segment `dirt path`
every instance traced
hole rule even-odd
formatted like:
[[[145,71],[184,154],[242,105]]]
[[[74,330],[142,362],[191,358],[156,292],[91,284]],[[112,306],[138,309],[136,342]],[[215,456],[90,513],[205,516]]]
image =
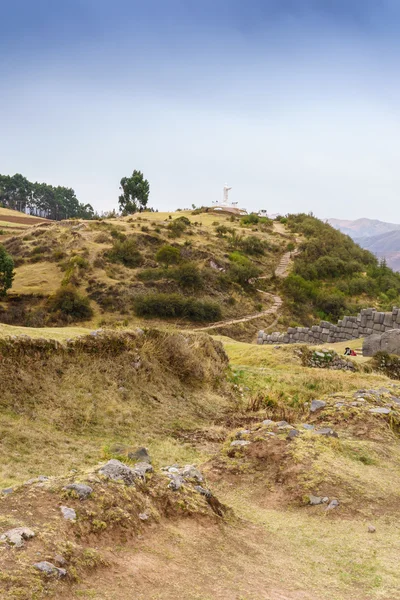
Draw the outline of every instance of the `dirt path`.
[[[269,329],[275,325],[278,319],[278,312],[283,302],[281,297],[264,291],[259,289],[256,290],[263,295],[272,299],[273,305],[267,309],[241,318],[218,322],[208,326],[199,328],[196,328],[196,331],[204,331],[208,330],[245,322],[270,315],[277,315],[276,319],[267,327],[264,329]],[[275,270],[275,276],[279,278],[284,278],[288,276],[293,257],[296,252],[286,252],[281,258],[278,265]],[[259,280],[268,279],[271,275],[267,275],[256,278]]]

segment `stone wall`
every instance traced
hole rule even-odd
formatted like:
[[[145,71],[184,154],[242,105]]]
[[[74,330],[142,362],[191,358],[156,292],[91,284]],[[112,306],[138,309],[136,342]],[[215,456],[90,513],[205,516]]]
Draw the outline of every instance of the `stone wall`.
[[[257,344],[272,344],[305,343],[312,344],[331,343],[355,339],[385,332],[389,330],[400,329],[400,308],[393,308],[392,312],[385,313],[376,311],[375,309],[363,309],[358,316],[350,317],[345,317],[335,325],[326,321],[321,321],[320,325],[312,326],[311,328],[301,327],[289,327],[286,333],[275,332],[269,335],[263,331],[258,331]]]

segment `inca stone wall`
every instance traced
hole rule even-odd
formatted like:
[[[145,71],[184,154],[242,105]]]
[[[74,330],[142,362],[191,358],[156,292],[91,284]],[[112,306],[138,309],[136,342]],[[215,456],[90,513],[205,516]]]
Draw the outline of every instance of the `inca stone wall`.
[[[276,332],[269,334],[259,330],[257,344],[264,344],[310,343],[313,344],[344,341],[381,333],[389,330],[400,329],[400,308],[393,308],[392,312],[385,313],[376,311],[375,309],[363,309],[358,316],[352,317],[345,317],[335,325],[326,321],[321,321],[320,325],[312,326],[311,328],[301,327],[289,327],[286,333]]]

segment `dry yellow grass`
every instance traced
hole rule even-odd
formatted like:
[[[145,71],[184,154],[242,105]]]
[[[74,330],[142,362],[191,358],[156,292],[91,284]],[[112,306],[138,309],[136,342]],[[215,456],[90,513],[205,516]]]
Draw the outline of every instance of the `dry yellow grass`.
[[[39,295],[48,296],[54,293],[60,287],[63,276],[62,272],[55,262],[40,262],[38,263],[22,265],[16,269],[12,288],[9,294],[16,295]]]

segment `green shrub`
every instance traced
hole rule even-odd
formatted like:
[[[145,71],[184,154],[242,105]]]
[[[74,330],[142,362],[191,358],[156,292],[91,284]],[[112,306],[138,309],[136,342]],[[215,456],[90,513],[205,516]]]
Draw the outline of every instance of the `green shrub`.
[[[71,284],[60,288],[54,295],[49,298],[47,305],[49,312],[58,314],[61,318],[68,320],[83,321],[92,317],[93,313],[88,297],[80,295],[76,289]]]
[[[263,255],[265,246],[264,242],[256,236],[248,236],[242,240],[241,245],[241,250],[247,254],[254,255]]]
[[[141,317],[175,318],[186,319],[192,321],[215,321],[221,319],[221,311],[219,306],[215,303],[208,301],[204,301],[193,298],[186,298],[178,294],[152,293],[144,296],[138,296],[134,302],[134,309],[136,314]]]
[[[177,248],[170,245],[163,245],[157,252],[155,256],[156,261],[163,264],[167,267],[171,265],[176,264],[180,261],[180,250]]]
[[[140,266],[142,262],[142,256],[137,247],[136,241],[133,237],[129,237],[124,240],[119,239],[115,240],[111,249],[107,254],[110,261],[116,263],[121,263],[127,267],[132,268]]]
[[[226,273],[221,276],[223,280],[239,284],[243,287],[248,285],[250,279],[257,278],[260,274],[260,269],[255,266],[249,259],[238,252],[233,252],[228,256],[232,263]]]
[[[168,224],[168,236],[172,238],[176,238],[181,236],[185,231],[187,226],[186,225],[184,221],[180,218],[178,218]]]
[[[171,276],[175,279],[180,286],[185,289],[191,289],[193,290],[201,288],[203,285],[203,278],[201,273],[198,267],[193,263],[184,263],[176,268],[171,272]]]
[[[2,245],[0,245],[0,298],[6,295],[8,289],[11,288],[14,276],[14,263],[12,257],[10,256]]]

